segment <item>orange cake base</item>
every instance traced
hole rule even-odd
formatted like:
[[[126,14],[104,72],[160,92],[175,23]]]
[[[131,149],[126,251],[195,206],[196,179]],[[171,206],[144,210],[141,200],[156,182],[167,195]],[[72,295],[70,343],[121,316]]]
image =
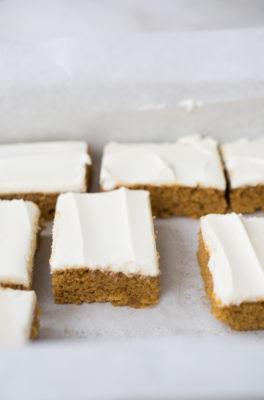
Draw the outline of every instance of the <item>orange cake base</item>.
[[[1,200],[5,200],[22,199],[26,201],[31,201],[38,205],[40,209],[42,218],[46,221],[52,220],[54,216],[57,198],[59,194],[60,193],[18,193],[16,194],[0,194],[0,198]]]
[[[227,210],[226,192],[214,188],[188,187],[177,185],[163,185],[159,186],[145,185],[127,185],[126,188],[137,190],[146,190],[150,192],[150,196],[153,215],[162,217],[177,216],[185,216],[197,219],[204,215],[211,213],[224,214]]]
[[[33,323],[32,323],[30,339],[33,340],[38,336],[39,328],[40,324],[39,323],[39,316],[41,312],[41,310],[37,304],[35,309]]]
[[[0,199],[3,200],[22,199],[27,201],[31,201],[35,203],[39,206],[41,213],[42,218],[46,221],[52,220],[54,217],[57,199],[61,193],[35,193],[24,193],[4,194],[0,194]],[[88,165],[86,171],[86,190],[87,192],[90,186],[92,172],[92,166]]]
[[[250,213],[255,211],[260,210],[264,211],[264,185],[257,185],[255,186],[246,186],[239,188],[234,189],[230,189],[229,193],[230,205],[230,209],[235,212],[240,213]]]
[[[207,296],[211,303],[211,312],[216,318],[222,322],[228,323],[233,330],[255,330],[264,329],[264,301],[254,302],[244,302],[239,305],[222,306],[220,300],[216,300],[213,290],[213,281],[211,273],[208,267],[209,257],[209,253],[203,241],[201,233],[199,234],[199,246],[197,256],[200,267],[202,278],[203,276],[204,285]]]
[[[142,308],[154,305],[158,302],[159,284],[159,277],[147,277],[139,275],[134,275],[128,276],[122,273],[103,272],[98,270],[91,270],[87,268],[79,268],[77,269],[68,269],[52,273],[52,284],[55,303],[62,304],[69,303],[80,304],[84,302],[88,303],[95,302],[110,302],[115,306],[129,306],[135,308]]]
[[[0,287],[3,288],[7,288],[19,290],[31,290],[31,284],[30,282],[30,286],[20,285],[22,284],[10,284],[0,283]]]

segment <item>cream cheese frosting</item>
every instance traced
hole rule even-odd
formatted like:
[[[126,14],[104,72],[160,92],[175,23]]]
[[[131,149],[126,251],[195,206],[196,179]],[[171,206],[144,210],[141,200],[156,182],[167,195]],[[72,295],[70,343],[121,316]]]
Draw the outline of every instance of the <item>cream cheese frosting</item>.
[[[264,218],[252,217],[247,218],[239,214],[232,213],[226,215],[210,214],[201,218],[201,231],[204,243],[208,249],[210,256],[208,267],[212,275],[215,295],[220,300],[223,305],[238,305],[244,302],[264,301]]]
[[[128,275],[135,274],[154,276],[159,274],[158,263],[149,195],[147,191],[135,191],[122,188],[108,193],[101,193],[79,194],[69,193],[60,195],[58,199],[53,230],[53,240],[51,260],[51,273],[68,268],[76,268],[83,267],[95,270],[100,269],[104,271],[121,272]]]
[[[197,134],[184,137],[173,143],[119,143],[111,142],[105,146],[103,156],[100,178],[100,183],[103,190],[111,190],[119,186],[142,184],[159,186],[165,184],[171,184],[192,187],[200,186],[203,187],[212,187],[224,191],[226,186],[224,174],[218,149],[218,142],[214,139]]]
[[[237,141],[224,144],[221,146],[221,150],[226,168],[227,170],[231,188],[236,188],[244,186],[254,186],[260,184],[264,185],[264,137],[255,140],[243,139]]]
[[[31,330],[34,318],[35,311],[37,303],[35,291],[26,291],[0,288],[0,345],[13,344],[22,344],[29,340],[31,335]]]
[[[13,144],[6,144],[0,145],[0,194],[19,193],[27,193],[31,192],[40,193],[57,193],[69,191],[73,191],[82,192],[86,191],[86,184],[85,180],[86,172],[86,165],[91,165],[91,159],[87,152],[88,148],[86,143],[81,141],[65,141],[63,142],[44,142]]]
[[[30,285],[33,265],[33,258],[36,248],[38,225],[40,214],[38,206],[32,202],[21,200],[0,200],[0,283],[5,284],[10,284],[23,285],[27,287]]]

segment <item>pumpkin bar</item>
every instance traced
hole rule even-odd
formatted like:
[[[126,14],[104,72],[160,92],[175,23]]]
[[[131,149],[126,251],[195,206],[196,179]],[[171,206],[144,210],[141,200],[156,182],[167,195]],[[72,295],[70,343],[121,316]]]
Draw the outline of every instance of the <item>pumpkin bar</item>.
[[[11,144],[4,144],[0,145],[0,199],[22,199],[32,201],[39,205],[42,215],[45,220],[53,219],[57,197],[61,193],[70,191],[77,192],[86,192],[90,178],[91,160],[89,153],[89,148],[85,142],[79,141],[63,141],[59,142],[43,142]]]
[[[56,303],[72,303],[76,304],[96,302],[110,302],[117,307],[126,305],[136,308],[151,306],[158,302],[159,280],[158,254],[156,248],[154,230],[149,198],[149,193],[145,191],[135,191],[121,188],[118,190],[106,193],[77,194],[71,193],[59,195],[57,204],[53,230],[52,256],[50,260],[54,298]]]
[[[264,210],[264,138],[254,140],[244,139],[224,144],[221,146],[221,150],[226,170],[229,183],[229,192],[230,210],[240,213],[249,213],[258,210]]]
[[[132,189],[142,189],[150,192],[153,215],[167,217],[171,215],[196,218],[209,213],[223,213],[227,210],[226,193],[226,183],[217,141],[212,138],[196,134],[184,137],[173,143],[110,143],[105,146],[103,155],[100,178],[101,191],[109,191],[123,186]]]
[[[233,330],[249,330],[264,329],[264,218],[250,217],[245,217],[240,214],[231,213],[233,214],[219,215],[213,214],[205,216],[201,218],[201,223],[198,258],[207,296],[211,303],[211,311],[220,321],[228,323]]]
[[[0,200],[0,282],[0,286],[5,287],[10,287],[18,289],[31,289],[34,258],[37,246],[37,242],[39,227],[40,210],[38,206],[32,202],[21,200]]]
[[[39,321],[38,316],[40,311],[38,307],[36,295],[34,291],[29,291],[0,288],[0,344],[3,345],[20,345],[26,343],[28,340],[33,339],[37,336],[39,327]]]

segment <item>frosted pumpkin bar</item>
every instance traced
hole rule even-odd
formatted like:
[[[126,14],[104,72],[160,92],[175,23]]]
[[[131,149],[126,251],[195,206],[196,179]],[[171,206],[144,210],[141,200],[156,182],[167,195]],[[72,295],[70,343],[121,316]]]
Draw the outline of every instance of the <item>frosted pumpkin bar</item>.
[[[197,218],[208,213],[223,213],[227,210],[226,195],[226,183],[223,169],[219,153],[217,141],[209,137],[203,137],[198,134],[184,137],[173,143],[110,143],[105,146],[103,155],[100,178],[100,186],[102,191],[108,191],[123,186],[132,189],[141,189],[148,190],[150,194],[153,213],[156,216],[186,216]]]
[[[232,329],[237,330],[247,330],[264,329],[264,218],[250,217],[245,217],[240,214],[231,213],[233,214],[219,215],[213,214],[205,216],[201,218],[201,225],[198,255],[199,263],[205,286],[205,290],[212,306],[211,310],[215,317],[221,321],[229,324]]]
[[[4,144],[0,145],[0,199],[21,199],[33,201],[40,206],[42,216],[45,220],[49,220],[53,218],[57,197],[60,193],[69,191],[78,192],[86,192],[90,178],[91,168],[91,159],[89,154],[89,148],[85,142],[79,141],[63,141],[59,142],[45,142],[10,144]]]
[[[149,193],[145,191],[135,191],[122,188],[118,190],[106,193],[77,194],[71,193],[59,195],[57,204],[53,230],[52,254],[50,262],[54,297],[56,303],[61,303],[104,302],[109,301],[114,305],[126,305],[137,308],[146,307],[158,303],[159,281],[159,270],[153,223],[149,198]]]
[[[25,344],[28,340],[33,339],[37,336],[39,327],[39,322],[38,318],[39,312],[36,295],[34,291],[29,291],[0,288],[0,345],[13,344]]]
[[[221,145],[221,150],[226,170],[229,183],[229,193],[230,207],[232,211],[244,213],[249,213],[259,209],[264,210],[264,138],[263,138],[253,140],[243,139]]]
[[[37,205],[32,202],[21,200],[0,200],[0,286],[5,287],[10,287],[18,289],[31,289],[35,253],[37,246],[37,241],[39,226],[40,211]]]

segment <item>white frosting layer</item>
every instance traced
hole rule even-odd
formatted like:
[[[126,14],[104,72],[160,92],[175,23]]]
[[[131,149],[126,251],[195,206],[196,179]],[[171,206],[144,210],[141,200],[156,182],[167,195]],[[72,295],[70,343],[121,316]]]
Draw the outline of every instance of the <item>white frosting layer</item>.
[[[153,224],[149,198],[149,193],[145,191],[135,191],[123,188],[107,193],[77,194],[71,193],[60,195],[58,199],[53,231],[53,241],[51,261],[51,272],[67,268],[88,267],[93,270],[100,269],[105,271],[120,272],[127,274],[138,274],[152,276],[156,276],[159,272]]]
[[[38,224],[40,213],[38,206],[32,202],[21,200],[2,200],[0,203],[0,283],[9,284],[20,284],[26,286],[30,285],[33,265],[33,258],[36,248],[36,243],[38,228]]]
[[[0,148],[0,193],[9,193],[48,192],[86,191],[86,185],[85,181],[86,171],[86,165],[91,165],[91,159],[87,152],[87,143],[78,141],[66,141],[64,142],[43,142],[1,145]]]
[[[254,186],[260,184],[264,184],[264,138],[259,138],[261,139],[253,140],[244,139],[234,142],[225,144],[221,146],[221,149],[226,168],[228,172],[231,188],[236,188],[244,186]]]
[[[117,143],[110,143],[105,146],[102,163],[100,179],[100,183],[103,190],[111,190],[121,185],[146,184],[154,185],[158,186],[164,184],[174,184],[191,187],[201,186],[202,187],[213,187],[224,191],[226,185],[223,171],[218,150],[218,142],[210,137],[204,138],[199,135],[193,135],[182,138],[174,143],[129,143],[125,144]]]
[[[33,323],[35,310],[37,302],[35,291],[26,291],[0,288],[0,344],[22,344],[30,339],[32,325]]]
[[[209,269],[213,278],[214,291],[217,299],[221,300],[223,305],[238,305],[244,302],[264,301],[264,218],[260,218],[254,217],[246,218],[241,215],[233,213],[224,215],[211,214],[201,218],[201,230],[203,239],[209,251],[210,256],[209,263]]]

